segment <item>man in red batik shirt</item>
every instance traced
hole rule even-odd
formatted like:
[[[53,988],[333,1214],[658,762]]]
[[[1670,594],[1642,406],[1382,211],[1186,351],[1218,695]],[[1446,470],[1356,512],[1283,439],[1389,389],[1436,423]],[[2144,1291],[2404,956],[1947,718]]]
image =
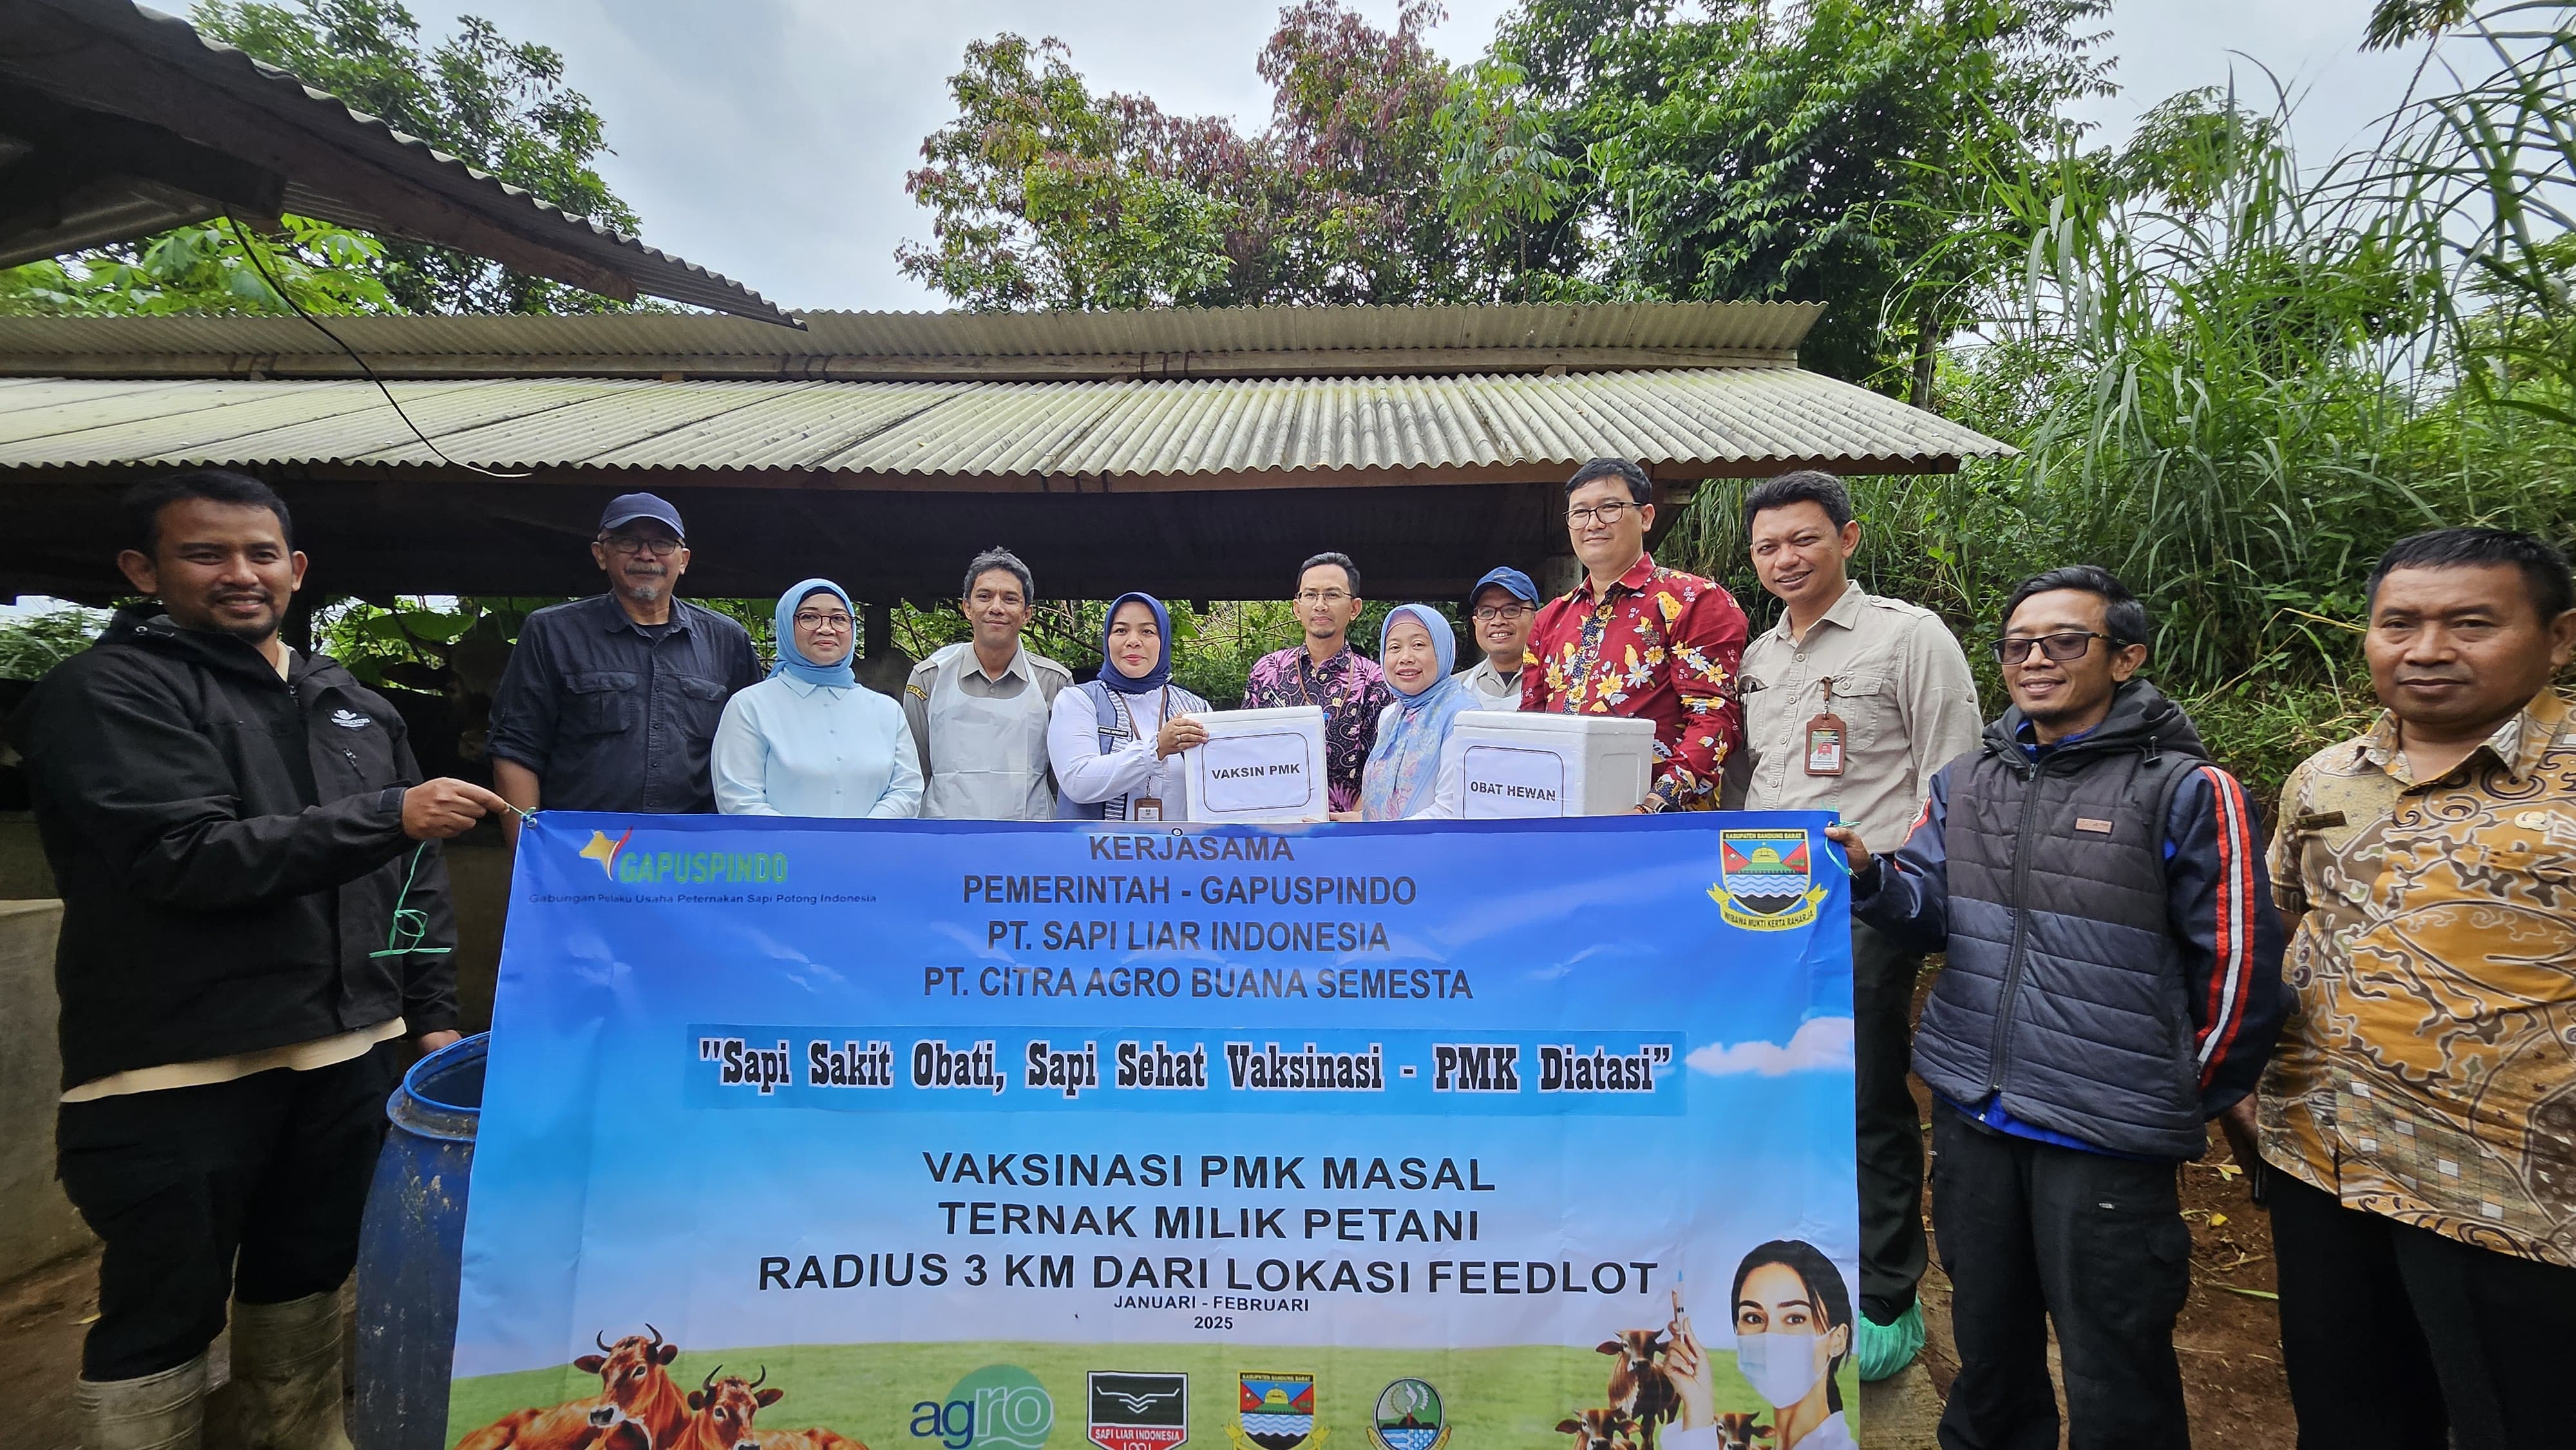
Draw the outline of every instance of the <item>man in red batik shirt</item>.
[[[1643,812],[1716,806],[1724,761],[1743,741],[1733,682],[1748,635],[1746,617],[1727,591],[1710,580],[1655,565],[1643,542],[1654,517],[1650,483],[1641,469],[1623,458],[1587,461],[1567,485],[1569,535],[1589,577],[1573,591],[1543,607],[1533,628],[1522,680],[1522,710],[1638,717],[1655,722],[1657,766]]]

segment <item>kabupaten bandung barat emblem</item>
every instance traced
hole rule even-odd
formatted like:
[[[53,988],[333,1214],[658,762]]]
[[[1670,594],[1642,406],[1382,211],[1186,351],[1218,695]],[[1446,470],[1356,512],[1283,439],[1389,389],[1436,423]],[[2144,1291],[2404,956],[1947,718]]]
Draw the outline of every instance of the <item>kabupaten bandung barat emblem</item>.
[[[1722,880],[1708,890],[1728,924],[1751,930],[1785,930],[1814,922],[1826,890],[1812,883],[1809,833],[1801,829],[1721,829]]]
[[[1315,1377],[1311,1374],[1244,1372],[1239,1376],[1239,1420],[1229,1432],[1238,1450],[1293,1450],[1321,1445],[1330,1431],[1316,1426]]]
[[[1371,1437],[1379,1450],[1441,1450],[1450,1436],[1439,1391],[1422,1379],[1407,1378],[1394,1381],[1384,1388],[1375,1404],[1370,1423]]]

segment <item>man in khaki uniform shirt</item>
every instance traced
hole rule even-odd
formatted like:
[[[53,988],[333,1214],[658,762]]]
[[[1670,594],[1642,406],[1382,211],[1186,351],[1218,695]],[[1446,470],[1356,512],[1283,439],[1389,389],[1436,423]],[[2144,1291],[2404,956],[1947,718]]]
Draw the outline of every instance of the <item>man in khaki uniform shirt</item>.
[[[1730,774],[1728,801],[1750,810],[1830,810],[1872,842],[1905,840],[1938,768],[1977,747],[1982,723],[1976,691],[1962,648],[1937,617],[1919,606],[1870,595],[1846,574],[1861,533],[1842,481],[1826,473],[1800,470],[1758,485],[1744,503],[1747,532],[1758,577],[1785,606],[1779,623],[1749,639],[1738,678],[1748,747]],[[1922,1150],[1917,1111],[1907,1086],[1910,1006],[1920,962],[1862,923],[1853,924],[1858,1177],[1861,1200],[1861,1308],[1856,1357],[1864,1379],[1884,1378],[1910,1362],[1923,1340],[1915,1289],[1927,1261],[1921,1218]]]

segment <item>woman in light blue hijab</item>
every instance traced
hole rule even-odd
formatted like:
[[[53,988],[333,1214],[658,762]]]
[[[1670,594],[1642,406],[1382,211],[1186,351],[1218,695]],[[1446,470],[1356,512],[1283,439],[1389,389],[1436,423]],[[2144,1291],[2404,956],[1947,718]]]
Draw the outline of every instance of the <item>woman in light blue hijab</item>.
[[[923,788],[919,759],[901,708],[894,700],[858,685],[851,667],[857,617],[848,595],[838,585],[820,578],[805,580],[779,598],[774,617],[778,659],[770,677],[735,694],[727,703],[711,749],[711,771],[719,812],[730,814],[854,818],[910,818],[917,815]]]
[[[1375,743],[1364,768],[1359,819],[1368,821],[1457,817],[1458,772],[1448,746],[1456,715],[1479,706],[1478,698],[1453,673],[1455,641],[1451,624],[1429,605],[1404,604],[1390,611],[1381,629],[1379,664],[1397,698],[1380,716]]]

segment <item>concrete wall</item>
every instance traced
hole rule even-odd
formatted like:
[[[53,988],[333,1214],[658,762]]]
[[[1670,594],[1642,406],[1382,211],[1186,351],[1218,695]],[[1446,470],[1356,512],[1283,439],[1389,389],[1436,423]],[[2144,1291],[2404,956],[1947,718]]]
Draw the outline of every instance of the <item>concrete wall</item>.
[[[54,1133],[60,1064],[56,1038],[56,1000],[52,977],[54,946],[61,915],[60,902],[48,900],[0,900],[0,1283],[86,1247],[92,1239],[54,1180]]]
[[[88,1246],[92,1238],[54,1182],[54,1125],[60,1089],[54,956],[62,911],[30,817],[24,812],[0,812],[0,1283]],[[449,845],[448,858],[458,923],[457,973],[464,1031],[482,1031],[489,1023],[511,860],[495,829],[487,828]]]

